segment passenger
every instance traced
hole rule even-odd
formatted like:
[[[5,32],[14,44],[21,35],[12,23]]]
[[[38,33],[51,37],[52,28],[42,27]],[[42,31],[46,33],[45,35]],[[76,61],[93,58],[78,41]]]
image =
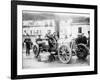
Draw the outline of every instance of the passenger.
[[[47,38],[50,48],[52,46],[51,43],[52,43],[51,39],[52,37],[51,30],[48,30],[46,35],[44,36]]]
[[[45,37],[50,38],[52,36],[51,31],[52,30],[48,30],[47,35],[46,33]]]
[[[58,37],[57,32],[54,32],[53,35],[53,36],[55,39],[57,43]]]

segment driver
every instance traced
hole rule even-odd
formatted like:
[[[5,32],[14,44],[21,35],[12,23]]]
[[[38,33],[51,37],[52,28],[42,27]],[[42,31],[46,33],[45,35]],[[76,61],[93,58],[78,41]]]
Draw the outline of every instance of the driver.
[[[79,43],[87,44],[87,39],[85,35],[84,37],[84,33],[79,33],[78,36],[78,38],[76,38],[76,44],[81,44]]]

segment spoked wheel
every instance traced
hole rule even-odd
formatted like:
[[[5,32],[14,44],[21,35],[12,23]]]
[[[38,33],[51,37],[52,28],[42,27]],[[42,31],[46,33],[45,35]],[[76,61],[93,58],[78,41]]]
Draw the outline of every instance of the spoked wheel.
[[[71,49],[67,46],[63,45],[59,48],[58,52],[58,56],[59,60],[63,63],[68,63],[70,61],[72,54],[71,53]]]
[[[83,44],[79,44],[77,45],[76,54],[79,59],[85,59],[87,56],[89,52],[89,50],[86,45]]]
[[[37,57],[39,53],[39,47],[35,45],[33,47],[33,51],[35,55],[35,57]]]

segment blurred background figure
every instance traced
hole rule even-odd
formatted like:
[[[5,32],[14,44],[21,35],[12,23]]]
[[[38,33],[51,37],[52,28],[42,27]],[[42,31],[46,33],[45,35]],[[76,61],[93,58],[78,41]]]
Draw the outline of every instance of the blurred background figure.
[[[46,35],[45,36],[46,38],[50,38],[52,34],[51,35],[51,30],[48,30]]]
[[[24,42],[26,46],[26,55],[30,55],[30,49],[31,49],[33,44],[28,34],[27,35],[24,41]]]
[[[90,31],[88,31],[88,41],[87,45],[90,49]]]

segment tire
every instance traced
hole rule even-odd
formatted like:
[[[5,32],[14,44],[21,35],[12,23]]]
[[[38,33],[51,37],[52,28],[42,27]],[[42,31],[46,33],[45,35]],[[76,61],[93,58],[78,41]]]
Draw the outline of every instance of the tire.
[[[86,59],[87,55],[89,54],[89,50],[85,44],[78,44],[77,47],[76,52],[76,56],[80,59]]]
[[[71,59],[72,55],[70,47],[65,45],[61,45],[58,50],[58,57],[61,62],[67,64],[65,63],[69,63],[70,59]]]
[[[33,52],[36,58],[37,56],[38,58],[39,51],[39,47],[36,45],[34,45],[33,48]]]

